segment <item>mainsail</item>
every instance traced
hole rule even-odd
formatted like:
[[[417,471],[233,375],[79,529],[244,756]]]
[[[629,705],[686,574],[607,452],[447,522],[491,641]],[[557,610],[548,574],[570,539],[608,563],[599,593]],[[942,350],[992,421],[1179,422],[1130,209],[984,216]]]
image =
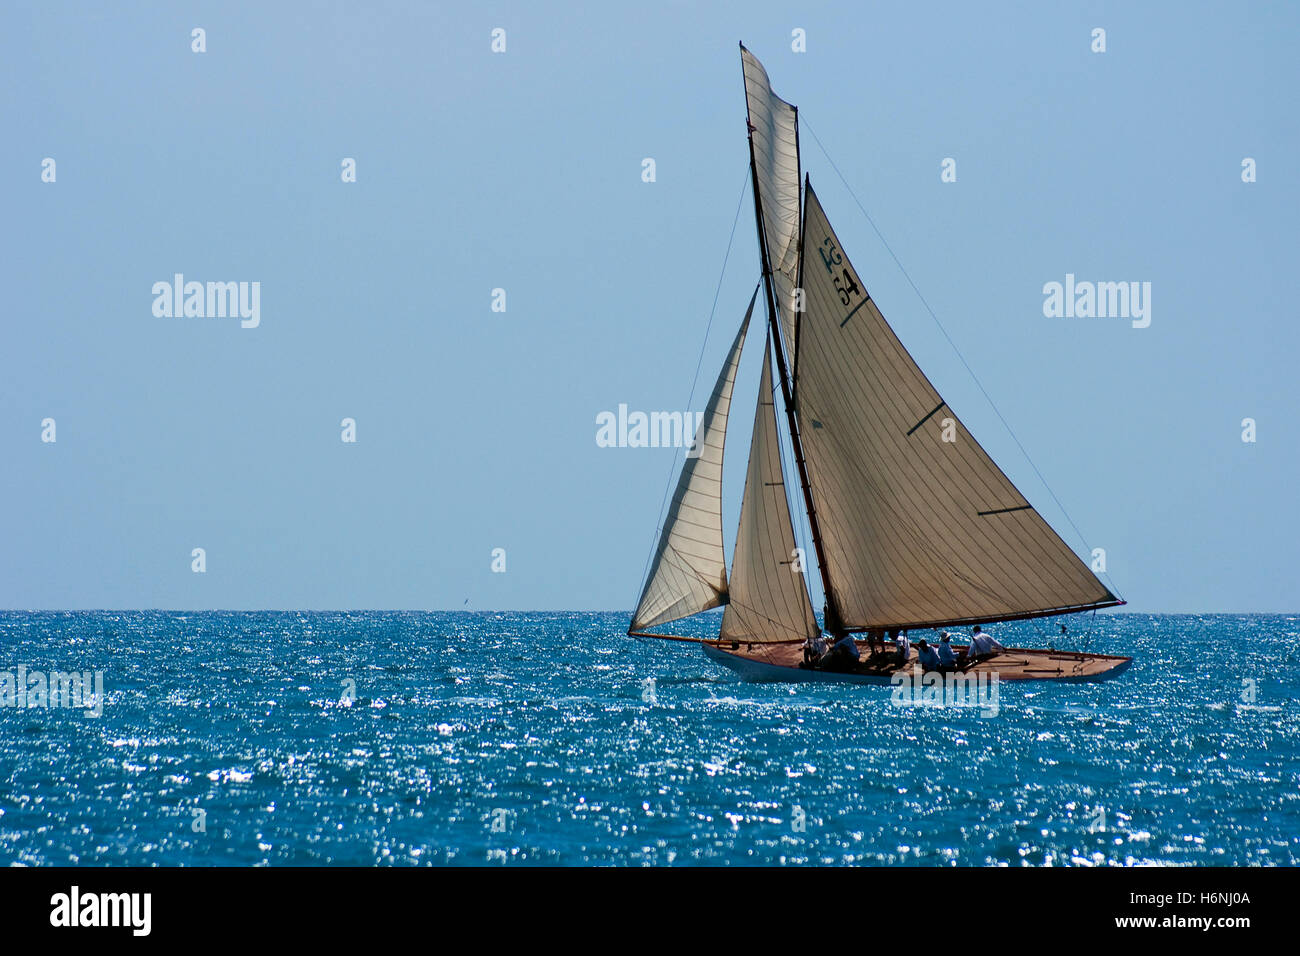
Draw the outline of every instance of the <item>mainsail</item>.
[[[741,51],[753,161],[769,261],[787,347],[793,348],[794,338],[795,300],[799,255],[800,195],[800,168],[796,109],[773,92],[766,72],[760,62],[742,44]]]
[[[758,643],[801,640],[820,634],[801,569],[802,563],[795,563],[793,530],[783,475],[773,395],[771,351],[767,349],[762,372],[730,584],[730,600],[724,612],[720,636],[724,640]]]
[[[709,400],[695,438],[697,454],[687,455],[665,522],[649,574],[631,625],[634,631],[687,616],[727,603],[728,590],[721,517],[721,480],[724,446],[730,402],[740,357],[757,294],[757,287]]]
[[[809,183],[805,191],[802,277],[806,308],[800,319],[795,391],[800,433],[836,606],[846,628],[920,627],[981,620],[996,620],[1120,603],[1030,505],[949,409],[891,330],[845,254]]]

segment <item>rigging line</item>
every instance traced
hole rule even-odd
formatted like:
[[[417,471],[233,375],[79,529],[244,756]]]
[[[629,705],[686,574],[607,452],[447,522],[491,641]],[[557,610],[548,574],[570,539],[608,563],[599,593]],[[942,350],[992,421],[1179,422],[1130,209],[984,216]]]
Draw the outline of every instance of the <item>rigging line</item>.
[[[691,408],[701,369],[724,278],[740,215],[749,186],[751,175],[747,167],[738,201],[707,325],[686,407]],[[677,471],[677,456],[675,452],[671,465],[654,532],[642,575],[642,591],[644,591],[657,543],[670,493],[673,487],[673,477]],[[634,616],[642,594],[639,593],[633,608]]]
[[[1083,638],[1081,650],[1082,654],[1091,652],[1092,644],[1092,633],[1096,618],[1096,608],[1094,608]]]
[[[1043,486],[1086,549],[1092,551],[1087,540],[1060,501],[1008,423],[999,410],[941,322],[889,244],[812,127],[802,116],[802,125],[806,126],[825,157],[929,315],[932,319],[1026,460]],[[1120,596],[1107,571],[1103,573],[1116,597]]]

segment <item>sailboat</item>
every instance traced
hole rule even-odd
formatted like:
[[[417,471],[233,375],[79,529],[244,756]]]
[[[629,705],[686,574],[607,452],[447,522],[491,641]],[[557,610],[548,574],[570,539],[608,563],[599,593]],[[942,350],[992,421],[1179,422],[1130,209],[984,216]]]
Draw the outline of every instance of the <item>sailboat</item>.
[[[890,683],[902,667],[894,654],[864,654],[887,633],[929,631],[1084,612],[1123,604],[1034,509],[960,422],[895,335],[845,251],[801,166],[797,109],[774,94],[763,65],[741,44],[752,191],[763,272],[708,401],[670,502],[628,635],[699,642],[707,656],[750,680]],[[766,309],[765,351],[732,567],[727,573],[722,530],[722,465],[732,392],[760,287]],[[1116,676],[1132,662],[1128,657],[1048,649],[1010,647],[959,665],[960,672],[1009,680],[1091,681]],[[852,640],[861,661],[831,668],[806,651],[822,638],[795,539],[779,428],[783,422],[825,598],[823,622],[833,641]],[[705,639],[657,633],[653,627],[723,606],[719,636]]]

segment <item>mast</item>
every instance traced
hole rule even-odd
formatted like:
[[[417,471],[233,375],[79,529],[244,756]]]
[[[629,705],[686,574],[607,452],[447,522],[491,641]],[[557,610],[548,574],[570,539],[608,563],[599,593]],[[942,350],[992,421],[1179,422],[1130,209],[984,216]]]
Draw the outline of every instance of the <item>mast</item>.
[[[792,404],[798,393],[799,349],[801,313],[797,310],[794,317],[794,339],[790,345],[792,352],[790,364],[791,392]],[[803,205],[801,201],[800,206],[800,219],[797,243],[796,289],[802,289],[804,267],[803,256],[804,226],[803,219]],[[794,105],[795,123],[794,129],[796,157],[798,164],[798,181],[803,182],[805,177],[802,171],[798,121],[798,107]]]
[[[795,411],[793,406],[790,379],[784,352],[772,284],[771,268],[768,253],[753,138],[753,128],[749,121],[747,102],[747,132],[758,241],[762,264],[762,276],[780,383],[793,450],[826,601],[825,628],[837,636],[843,632],[842,618],[830,579],[818,518],[813,499]]]

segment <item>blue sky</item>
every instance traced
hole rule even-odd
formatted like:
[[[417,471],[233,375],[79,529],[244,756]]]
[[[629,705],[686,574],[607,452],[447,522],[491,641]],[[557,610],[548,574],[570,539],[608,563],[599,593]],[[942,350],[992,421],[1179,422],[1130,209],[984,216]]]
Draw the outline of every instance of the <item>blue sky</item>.
[[[1296,611],[1298,449],[1295,303],[1298,8],[1292,5],[1124,4],[648,4],[80,4],[6,3],[0,39],[5,306],[0,348],[0,607],[628,609],[635,603],[674,451],[596,447],[596,414],[617,408],[683,410],[703,346],[699,410],[759,273],[751,206],[747,196],[707,344],[705,330],[747,164],[738,39],[763,59],[777,92],[801,108],[804,166],[870,293],[952,408],[1069,544],[1086,553],[816,144],[815,132],[1091,546],[1106,548],[1111,581],[1138,611]],[[261,323],[153,316],[151,285],[178,272],[197,280],[261,282]],[[1152,323],[1044,317],[1042,286],[1065,278],[1152,283]],[[727,466],[726,541],[733,541],[761,352],[751,344],[742,366]],[[340,182],[342,158],[357,159],[357,183]],[[342,418],[356,419],[358,442],[340,442]],[[957,160],[957,183],[939,181],[944,157]],[[1241,182],[1242,158],[1257,160],[1258,182]],[[191,573],[192,548],[206,549],[207,573]],[[207,53],[191,53],[192,28],[205,28]],[[506,53],[490,52],[493,28],[506,29]],[[1106,53],[1090,52],[1093,28],[1106,29]],[[1244,417],[1257,419],[1257,442],[1241,442]],[[57,443],[40,441],[44,418],[57,420]],[[56,159],[57,182],[41,182],[43,158]],[[791,51],[792,29],[806,30],[807,53]],[[506,312],[491,311],[492,289],[506,289]],[[507,572],[491,572],[495,547],[506,549]],[[644,157],[656,159],[656,182],[641,181]]]

